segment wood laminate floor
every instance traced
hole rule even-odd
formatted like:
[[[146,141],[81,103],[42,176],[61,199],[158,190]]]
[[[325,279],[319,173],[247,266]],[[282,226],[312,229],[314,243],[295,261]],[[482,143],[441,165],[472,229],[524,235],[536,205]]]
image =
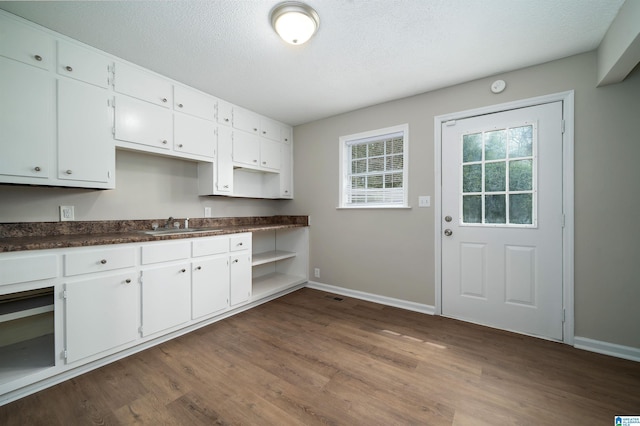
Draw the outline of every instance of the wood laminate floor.
[[[112,424],[179,425],[321,425],[613,425],[614,414],[640,415],[640,363],[599,355],[560,344],[483,327],[441,317],[425,315],[353,299],[309,289],[304,289],[17,401],[0,408],[0,425],[108,425]]]

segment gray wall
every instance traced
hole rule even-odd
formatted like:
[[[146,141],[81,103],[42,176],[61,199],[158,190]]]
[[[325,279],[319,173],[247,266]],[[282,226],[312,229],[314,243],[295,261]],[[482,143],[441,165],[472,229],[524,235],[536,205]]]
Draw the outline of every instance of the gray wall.
[[[640,142],[636,128],[640,119],[640,73],[637,69],[621,84],[596,88],[596,54],[589,53],[367,108],[299,126],[294,129],[295,200],[283,208],[283,214],[310,214],[310,277],[315,266],[322,271],[318,282],[429,305],[435,305],[434,260],[434,208],[417,208],[418,195],[434,195],[434,116],[573,89],[575,96],[575,335],[640,348],[640,280],[636,271],[640,255],[637,241],[640,236],[640,199],[638,188],[640,181]],[[336,210],[338,199],[338,137],[402,123],[410,123],[409,197],[412,210]],[[507,89],[499,96],[489,92],[490,83],[498,77],[507,81]]]
[[[96,190],[0,185],[0,222],[59,221],[58,205],[73,205],[75,209],[75,220],[91,220],[144,219],[172,217],[204,217],[204,207],[212,207],[212,217],[268,215],[276,215],[282,201],[266,200],[238,199],[225,197],[198,197],[197,192],[197,164],[193,162],[127,151],[117,151],[116,160],[116,190]]]

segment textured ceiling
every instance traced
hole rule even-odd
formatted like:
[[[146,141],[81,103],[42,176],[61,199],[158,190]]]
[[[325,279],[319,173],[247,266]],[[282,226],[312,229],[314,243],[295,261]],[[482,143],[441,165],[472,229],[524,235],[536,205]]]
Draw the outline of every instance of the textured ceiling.
[[[0,8],[206,92],[292,125],[296,125],[389,100],[396,99],[592,50],[598,46],[624,0],[307,0],[320,16],[320,31],[304,46],[290,46],[281,41],[270,27],[269,12],[279,0],[212,0],[208,1],[90,1],[0,2]]]

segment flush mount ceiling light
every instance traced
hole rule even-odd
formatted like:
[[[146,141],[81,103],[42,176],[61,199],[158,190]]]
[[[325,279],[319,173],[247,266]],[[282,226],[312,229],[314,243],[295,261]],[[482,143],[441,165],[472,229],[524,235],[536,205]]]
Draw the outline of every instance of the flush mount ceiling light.
[[[303,3],[295,1],[286,1],[275,6],[270,13],[272,27],[285,42],[296,45],[303,44],[311,38],[319,28],[319,17],[316,11],[309,6]]]

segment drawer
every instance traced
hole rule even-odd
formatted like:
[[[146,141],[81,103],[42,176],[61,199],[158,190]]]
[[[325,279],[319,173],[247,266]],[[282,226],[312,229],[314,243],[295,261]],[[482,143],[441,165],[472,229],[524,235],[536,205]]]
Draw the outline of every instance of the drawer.
[[[73,252],[64,255],[64,275],[69,276],[113,270],[131,267],[135,266],[135,247],[124,247],[94,250],[90,249]]]
[[[150,264],[164,262],[189,258],[191,253],[191,243],[188,241],[179,241],[181,242],[169,243],[165,243],[143,246],[142,251],[141,264]]]
[[[5,285],[39,280],[50,279],[54,278],[58,276],[58,264],[56,255],[44,255],[40,256],[29,256],[14,258],[0,260],[0,285]]]
[[[195,257],[227,253],[229,249],[229,239],[226,237],[215,237],[213,238],[203,238],[192,242],[192,256]]]
[[[229,250],[233,252],[234,251],[239,251],[249,249],[251,248],[251,234],[240,234],[242,235],[234,236],[230,237],[229,242]]]

